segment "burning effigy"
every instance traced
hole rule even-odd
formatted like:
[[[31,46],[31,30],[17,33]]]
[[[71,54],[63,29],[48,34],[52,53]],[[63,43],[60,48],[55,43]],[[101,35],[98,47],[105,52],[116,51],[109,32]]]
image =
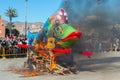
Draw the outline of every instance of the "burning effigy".
[[[57,63],[56,58],[61,54],[65,54],[66,56],[70,54],[72,50],[71,47],[80,37],[82,33],[78,30],[74,28],[75,27],[69,25],[67,19],[67,14],[64,9],[60,9],[57,13],[53,14],[50,18],[48,18],[43,27],[43,29],[38,32],[33,34],[28,30],[28,38],[29,50],[27,55],[27,59],[25,63],[24,64],[24,69],[20,71],[19,69],[17,72],[22,74],[26,76],[33,76],[46,73],[59,74],[63,74],[63,75],[67,73],[68,74],[72,73],[68,67],[65,67]]]

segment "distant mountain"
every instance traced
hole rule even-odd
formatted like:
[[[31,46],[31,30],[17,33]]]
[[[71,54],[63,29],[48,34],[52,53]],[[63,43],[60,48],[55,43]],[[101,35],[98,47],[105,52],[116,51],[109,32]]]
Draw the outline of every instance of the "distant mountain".
[[[32,32],[37,32],[38,31],[42,28],[43,24],[42,22],[35,22],[29,23],[28,21],[27,26],[26,30],[27,29],[29,28],[31,31]],[[25,22],[15,21],[17,22],[14,22],[15,27],[13,27],[13,29],[17,29],[20,33],[21,34],[25,34]],[[6,24],[9,22],[5,21]]]

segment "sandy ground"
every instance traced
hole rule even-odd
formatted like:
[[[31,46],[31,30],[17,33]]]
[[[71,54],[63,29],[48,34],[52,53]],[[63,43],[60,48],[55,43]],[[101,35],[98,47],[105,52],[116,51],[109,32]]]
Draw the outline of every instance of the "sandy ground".
[[[11,59],[0,59],[0,80],[120,80],[120,52],[116,53],[112,52],[105,52],[103,53],[94,53],[94,54],[91,59],[90,59],[85,56],[79,55],[81,54],[76,54],[75,58],[76,64],[77,62],[77,67],[80,72],[77,74],[64,75],[66,76],[60,75],[50,75],[52,74],[38,76],[30,77],[23,77],[22,75],[13,73],[14,72],[8,71],[3,71],[8,69],[11,68],[18,66],[16,67],[22,67],[25,60],[26,60],[25,58]]]

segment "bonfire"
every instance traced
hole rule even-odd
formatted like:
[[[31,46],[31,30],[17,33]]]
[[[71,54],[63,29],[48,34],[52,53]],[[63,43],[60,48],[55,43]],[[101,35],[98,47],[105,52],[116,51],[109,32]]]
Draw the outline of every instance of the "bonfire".
[[[32,76],[49,73],[54,74],[60,74],[64,75],[66,74],[70,74],[74,73],[68,65],[64,64],[64,66],[57,62],[56,59],[60,54],[65,54],[66,56],[70,54],[72,50],[71,47],[80,37],[81,36],[81,32],[73,27],[69,25],[68,26],[67,15],[64,9],[60,9],[57,13],[52,15],[45,23],[42,30],[38,32],[34,33],[34,34],[29,31],[28,32],[28,41],[30,46],[33,42],[34,43],[33,48],[28,48],[29,50],[28,49],[27,59],[25,63],[24,64],[24,69],[16,70],[15,72],[22,74],[26,76]]]

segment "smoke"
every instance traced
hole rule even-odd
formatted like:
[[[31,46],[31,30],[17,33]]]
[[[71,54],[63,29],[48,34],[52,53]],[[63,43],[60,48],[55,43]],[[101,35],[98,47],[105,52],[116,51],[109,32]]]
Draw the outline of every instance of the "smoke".
[[[120,0],[64,0],[61,7],[65,9],[68,15],[68,23],[73,26],[75,27],[79,27],[83,34],[81,38],[80,42],[78,42],[77,47],[84,48],[82,49],[90,48],[93,50],[91,51],[98,49],[100,43],[104,44],[102,45],[105,51],[105,47],[107,46],[106,50],[107,49],[110,48],[110,43],[114,43],[112,42],[115,37],[118,37],[119,39],[120,33],[113,33],[118,31],[117,30],[115,31],[113,30],[112,32],[112,28],[115,27],[116,24],[119,24],[120,26],[120,15],[119,17],[120,11],[120,4],[119,6]],[[82,46],[78,46],[81,44]],[[103,42],[107,41],[106,42],[106,43]],[[75,49],[79,50],[77,48]],[[120,32],[119,30],[118,32]]]
[[[62,5],[62,7],[64,7],[68,14],[69,21],[71,24],[75,24],[80,22],[84,22],[91,23],[96,21],[97,23],[101,21],[103,22],[100,22],[105,24],[106,23],[112,24],[111,23],[113,24],[116,23],[119,23],[120,19],[119,12],[120,14],[120,4],[119,6],[120,0],[65,0]]]

